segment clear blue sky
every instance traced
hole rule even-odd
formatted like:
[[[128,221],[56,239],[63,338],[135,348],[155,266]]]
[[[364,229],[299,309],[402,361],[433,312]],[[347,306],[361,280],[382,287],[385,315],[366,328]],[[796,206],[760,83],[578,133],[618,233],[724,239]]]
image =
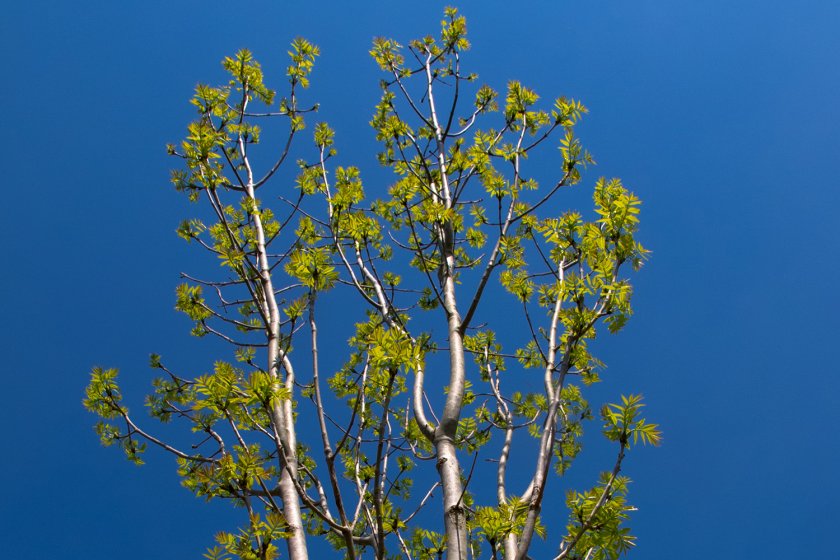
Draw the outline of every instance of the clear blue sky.
[[[600,164],[587,177],[619,175],[645,202],[641,238],[654,251],[650,265],[637,278],[636,313],[626,331],[604,346],[609,392],[644,392],[650,417],[664,427],[664,446],[632,454],[627,464],[639,548],[630,558],[828,558],[836,555],[840,406],[837,342],[840,176],[840,4],[833,1],[757,1],[554,0],[549,2],[460,2],[474,47],[467,60],[486,82],[501,88],[509,78],[521,79],[548,98],[561,94],[581,98],[591,111],[579,133]],[[118,366],[135,397],[146,387],[148,352],[155,351],[199,369],[213,361],[205,344],[189,337],[187,321],[172,310],[178,274],[200,259],[172,231],[188,211],[185,200],[169,189],[165,143],[178,140],[192,113],[187,101],[196,82],[221,80],[220,59],[244,46],[252,49],[269,75],[281,76],[288,42],[299,34],[322,48],[310,95],[337,130],[341,155],[376,176],[373,133],[367,125],[377,94],[378,72],[367,54],[371,38],[382,34],[405,40],[436,30],[445,3],[244,1],[49,2],[34,0],[8,3],[0,20],[3,196],[0,344],[3,348],[1,425],[6,436],[0,455],[0,550],[14,560],[199,558],[215,531],[236,527],[242,512],[199,501],[178,485],[173,459],[151,452],[143,469],[128,464],[118,450],[100,448],[80,399],[92,364]]]

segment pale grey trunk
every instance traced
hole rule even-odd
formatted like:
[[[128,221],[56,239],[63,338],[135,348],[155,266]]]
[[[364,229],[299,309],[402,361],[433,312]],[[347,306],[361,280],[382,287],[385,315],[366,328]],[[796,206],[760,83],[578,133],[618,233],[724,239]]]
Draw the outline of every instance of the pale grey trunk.
[[[308,555],[300,505],[300,501],[293,477],[297,477],[296,438],[291,399],[287,398],[280,402],[274,402],[271,412],[271,417],[275,433],[278,440],[278,452],[281,469],[279,488],[282,501],[283,514],[287,523],[290,536],[286,539],[289,558],[293,560],[308,560]],[[263,303],[270,321],[268,331],[268,371],[279,387],[283,382],[281,367],[286,370],[286,388],[292,392],[294,375],[290,362],[279,347],[280,333],[280,313],[275,296],[265,242],[265,236],[260,214],[253,211],[252,217],[257,237],[257,249],[259,261],[260,281],[263,293]],[[255,200],[253,183],[249,181],[248,188],[248,195]]]
[[[446,560],[466,560],[468,555],[467,548],[467,536],[466,519],[462,502],[463,494],[463,487],[461,481],[461,471],[456,454],[456,449],[451,439],[446,436],[437,436],[435,444],[438,458],[437,466],[443,489],[444,523],[447,542]]]
[[[549,333],[549,348],[544,376],[545,391],[549,404],[543,428],[535,472],[529,487],[530,495],[528,496],[529,508],[525,523],[516,550],[515,560],[522,560],[526,557],[538,520],[548,472],[551,463],[554,438],[556,431],[556,419],[559,406],[559,395],[566,373],[569,368],[571,353],[568,345],[562,361],[561,369],[556,387],[553,376],[557,355],[558,324],[562,305],[562,298],[558,297],[554,306]],[[562,260],[559,268],[562,280],[564,262]]]
[[[439,271],[443,292],[444,305],[447,317],[450,360],[450,371],[449,388],[443,413],[434,436],[434,443],[437,454],[437,465],[443,490],[444,522],[447,544],[446,560],[467,560],[468,551],[466,519],[462,502],[464,491],[461,480],[461,471],[454,442],[463,404],[465,384],[464,350],[461,317],[458,311],[455,290],[455,232],[451,223],[446,223],[439,230],[443,260]],[[433,88],[434,78],[431,69],[433,54],[428,51],[425,66],[427,82],[427,93],[431,118],[437,146],[437,161],[440,178],[439,190],[432,182],[430,187],[438,201],[444,203],[448,210],[452,208],[453,200],[448,181],[445,142],[446,137],[438,119]]]
[[[515,556],[516,560],[522,560],[526,558],[527,554],[539,516],[546,482],[546,477],[551,461],[553,444],[555,432],[555,420],[559,403],[556,398],[550,405],[547,413],[547,417],[543,427],[543,432],[540,443],[540,451],[538,457],[536,470],[532,483],[532,490],[528,512],[525,523]]]
[[[468,555],[466,519],[463,502],[464,490],[461,479],[461,470],[454,442],[463,402],[465,383],[465,372],[463,338],[461,331],[461,318],[457,310],[455,295],[455,283],[452,274],[454,258],[447,256],[447,270],[444,274],[444,300],[448,321],[448,334],[450,350],[450,376],[449,389],[440,424],[435,432],[434,442],[437,453],[437,465],[443,490],[444,522],[447,545],[446,560],[466,560]]]
[[[281,443],[279,447],[281,468],[280,480],[278,485],[283,505],[283,513],[287,523],[290,535],[286,540],[290,560],[308,560],[308,554],[298,492],[295,485],[295,480],[291,477],[296,476],[298,467],[296,453],[296,440],[290,399],[274,404],[272,411],[272,420],[277,436]]]

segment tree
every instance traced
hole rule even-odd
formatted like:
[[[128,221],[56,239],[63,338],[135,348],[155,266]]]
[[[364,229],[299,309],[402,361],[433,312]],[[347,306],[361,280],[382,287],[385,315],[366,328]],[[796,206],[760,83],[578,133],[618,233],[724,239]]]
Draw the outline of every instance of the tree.
[[[447,8],[439,38],[425,37],[403,46],[390,39],[375,39],[371,54],[383,72],[382,96],[370,121],[382,146],[378,162],[394,170],[395,182],[375,200],[366,195],[358,167],[332,167],[337,145],[328,124],[315,123],[310,159],[298,159],[294,189],[281,190],[294,146],[316,108],[300,101],[319,50],[303,38],[292,43],[288,94],[277,102],[252,54],[244,49],[222,63],[231,81],[220,87],[198,85],[192,102],[199,112],[182,143],[167,150],[185,164],[171,175],[175,188],[203,206],[205,217],[183,221],[177,234],[219,258],[228,274],[212,281],[183,274],[187,282],[177,287],[177,308],[195,322],[192,335],[217,337],[231,344],[236,361],[216,361],[212,373],[191,377],[175,374],[153,353],[150,366],[160,372],[145,403],[151,415],[162,422],[181,421],[192,429],[192,448],[161,440],[142,427],[123,402],[115,369],[94,368],[83,404],[102,418],[95,428],[105,445],[118,444],[136,464],[149,443],[175,455],[183,485],[200,497],[228,499],[248,512],[247,524],[236,533],[220,533],[207,558],[271,559],[279,556],[283,541],[289,559],[306,560],[313,539],[325,539],[346,558],[526,558],[535,533],[554,540],[557,558],[615,558],[635,544],[626,526],[628,480],[619,474],[627,451],[637,442],[658,444],[658,428],[640,417],[641,397],[629,396],[600,408],[603,435],[616,446],[616,460],[589,490],[567,492],[568,522],[563,538],[539,517],[548,494],[565,490],[551,475],[564,476],[580,451],[584,425],[594,416],[583,390],[599,379],[600,362],[589,351],[597,330],[619,331],[631,315],[631,286],[624,269],[638,270],[648,252],[635,240],[640,201],[616,179],[599,179],[594,186],[594,220],[575,211],[552,214],[563,191],[581,182],[581,171],[594,162],[573,131],[587,109],[578,101],[561,97],[542,110],[536,93],[518,82],[510,82],[503,98],[460,67],[468,46],[465,18]],[[320,365],[322,302],[337,290],[357,298],[365,311],[352,317],[353,305],[327,310],[331,318],[356,324],[343,365],[325,376]],[[540,187],[526,159],[558,135],[561,158],[549,185]],[[522,310],[525,335],[512,331],[485,300],[502,296],[494,277]],[[262,124],[281,122],[286,130],[275,160],[259,171]],[[521,455],[532,454],[526,484],[509,476],[514,436],[524,432]],[[522,370],[542,371],[541,384],[529,384]],[[282,200],[281,210],[275,212],[257,196]],[[332,355],[346,346],[327,341]]]

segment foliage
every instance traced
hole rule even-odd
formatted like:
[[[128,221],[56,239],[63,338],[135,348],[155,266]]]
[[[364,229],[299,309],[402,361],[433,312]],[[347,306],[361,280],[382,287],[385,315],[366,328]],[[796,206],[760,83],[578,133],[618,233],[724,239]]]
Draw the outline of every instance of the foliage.
[[[176,289],[176,308],[192,320],[194,336],[217,336],[232,345],[235,362],[216,361],[211,372],[191,377],[174,374],[155,353],[149,363],[159,374],[146,401],[147,411],[161,422],[185,422],[194,435],[189,454],[142,429],[124,405],[115,369],[94,368],[84,405],[102,418],[96,429],[104,445],[117,444],[138,464],[149,443],[176,455],[183,486],[205,499],[227,499],[247,511],[247,524],[235,533],[220,533],[206,558],[271,559],[284,548],[291,559],[307,558],[308,541],[322,537],[347,558],[525,558],[534,535],[557,540],[540,513],[548,494],[562,489],[549,473],[563,477],[582,450],[584,426],[593,416],[583,391],[599,379],[602,364],[589,350],[599,330],[618,332],[630,318],[632,289],[625,269],[639,270],[648,252],[636,240],[640,201],[617,179],[598,179],[593,190],[594,218],[572,210],[555,214],[558,195],[581,182],[583,171],[595,162],[574,131],[588,109],[579,101],[561,96],[545,107],[535,91],[513,80],[501,94],[461,69],[461,58],[469,48],[465,19],[450,7],[445,13],[439,38],[428,36],[402,45],[391,39],[376,38],[370,53],[385,75],[371,124],[382,147],[377,160],[395,174],[392,185],[376,199],[367,194],[359,168],[331,166],[337,151],[335,133],[326,123],[315,123],[309,157],[296,160],[296,194],[273,211],[262,200],[276,199],[279,192],[265,192],[287,168],[293,145],[317,107],[300,105],[319,49],[302,38],[291,43],[287,96],[281,98],[265,84],[262,69],[247,49],[222,61],[230,80],[221,86],[198,85],[192,103],[199,112],[184,141],[167,149],[184,164],[171,175],[175,188],[203,206],[204,216],[183,220],[178,235],[215,255],[228,276],[221,280],[189,279]],[[635,544],[628,528],[627,479],[619,474],[627,450],[637,443],[659,444],[659,429],[640,417],[641,397],[631,396],[602,407],[603,435],[619,447],[614,465],[591,490],[567,492],[568,534],[556,542],[559,558],[615,558]],[[356,325],[346,347],[329,340],[330,354],[346,351],[343,365],[324,377],[319,361],[321,301],[332,320]],[[286,136],[276,160],[258,175],[254,161],[265,125],[285,121]],[[537,446],[525,484],[508,473],[514,436],[526,431]],[[559,161],[555,170],[528,169],[528,158],[557,136]],[[497,310],[505,296],[510,307],[522,309],[522,338]],[[542,389],[524,382],[523,370],[542,372]]]

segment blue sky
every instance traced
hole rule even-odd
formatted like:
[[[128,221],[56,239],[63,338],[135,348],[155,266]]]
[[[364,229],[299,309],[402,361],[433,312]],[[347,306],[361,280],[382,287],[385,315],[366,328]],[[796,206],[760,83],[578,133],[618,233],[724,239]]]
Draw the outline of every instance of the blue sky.
[[[624,333],[607,341],[600,355],[609,365],[604,394],[644,392],[650,419],[662,424],[665,441],[660,449],[634,451],[627,464],[639,548],[630,558],[826,558],[836,553],[836,466],[840,453],[836,339],[840,154],[840,72],[838,68],[840,4],[828,1],[556,1],[548,2],[461,2],[474,46],[466,61],[488,83],[501,89],[508,79],[520,79],[548,98],[562,94],[581,99],[591,110],[579,133],[599,163],[584,180],[590,186],[599,175],[620,176],[644,201],[641,238],[654,255],[636,281],[635,315]],[[169,186],[165,143],[178,140],[193,114],[187,101],[196,82],[221,80],[220,59],[248,46],[278,83],[290,39],[301,34],[322,47],[309,95],[336,129],[341,157],[377,178],[373,132],[367,124],[378,94],[378,72],[366,53],[374,35],[406,40],[436,30],[445,3],[329,2],[208,2],[17,2],[5,7],[0,29],[4,70],[0,92],[5,201],[0,230],[4,243],[0,293],[3,401],[0,416],[6,438],[0,461],[0,547],[10,559],[198,558],[217,530],[235,528],[242,512],[197,500],[179,486],[171,458],[150,452],[145,468],[132,467],[117,450],[101,448],[80,402],[92,364],[121,367],[128,392],[138,397],[147,385],[147,356],[152,350],[196,369],[212,363],[216,350],[188,336],[189,324],[172,309],[178,275],[203,259],[178,240],[173,229],[190,210]]]

